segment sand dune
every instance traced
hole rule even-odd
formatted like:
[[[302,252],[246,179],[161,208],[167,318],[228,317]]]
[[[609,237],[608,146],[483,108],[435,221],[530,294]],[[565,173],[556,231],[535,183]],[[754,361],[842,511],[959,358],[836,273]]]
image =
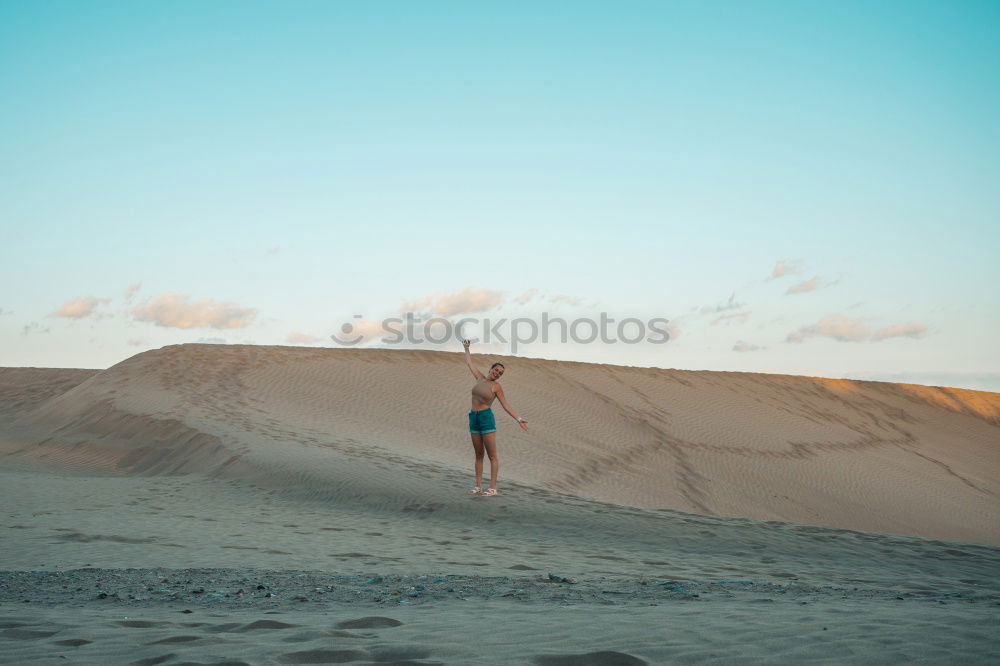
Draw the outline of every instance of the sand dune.
[[[390,663],[487,664],[834,663],[997,663],[996,610],[1000,604],[998,529],[998,394],[941,388],[743,373],[692,372],[509,358],[503,384],[514,407],[530,421],[531,433],[522,433],[499,407],[500,496],[470,497],[473,455],[465,424],[472,378],[458,353],[201,345],[177,345],[140,354],[103,371],[0,368],[0,660],[6,663]]]
[[[478,359],[484,367],[498,359],[508,364],[503,384],[513,406],[529,420],[531,431],[523,434],[497,404],[502,493],[528,488],[618,505],[814,525],[1000,545],[1000,394],[916,385],[748,373],[670,370],[491,356]],[[452,511],[450,499],[471,485],[472,451],[465,423],[472,380],[460,353],[184,344],[141,353],[103,371],[14,368],[0,369],[0,414],[6,465],[35,463],[71,472],[152,476],[187,473],[242,480],[308,497],[367,506],[405,506],[418,498]]]
[[[0,424],[5,424],[29,412],[49,399],[65,392],[101,371],[99,370],[15,367],[13,368],[0,368]]]

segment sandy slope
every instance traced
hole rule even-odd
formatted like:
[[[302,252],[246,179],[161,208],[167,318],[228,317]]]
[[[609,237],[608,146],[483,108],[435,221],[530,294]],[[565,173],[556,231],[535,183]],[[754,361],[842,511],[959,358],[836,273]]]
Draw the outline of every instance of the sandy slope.
[[[0,663],[90,663],[627,664],[664,663],[997,663],[1000,613],[998,510],[998,394],[902,385],[751,374],[656,370],[509,358],[503,383],[514,407],[532,422],[527,435],[500,411],[501,496],[467,497],[473,458],[464,421],[472,379],[457,353],[180,344],[140,354],[104,371],[0,368]]]
[[[0,368],[0,424],[6,424],[29,412],[51,398],[66,392],[101,371],[96,370],[20,367]]]
[[[503,385],[513,406],[530,421],[531,433],[523,434],[497,404],[502,493],[516,484],[616,504],[718,516],[774,520],[992,544],[1000,542],[1000,394],[902,384],[745,373],[667,370],[491,356],[478,359],[485,368],[495,358],[508,363]],[[101,372],[13,368],[0,373],[7,463],[30,458],[65,470],[136,475],[196,473],[296,491],[302,497],[398,507],[417,501],[435,503],[446,512],[471,480],[472,454],[465,423],[471,379],[460,353],[185,344],[142,353]],[[31,386],[31,391],[15,401],[10,398],[17,385]]]

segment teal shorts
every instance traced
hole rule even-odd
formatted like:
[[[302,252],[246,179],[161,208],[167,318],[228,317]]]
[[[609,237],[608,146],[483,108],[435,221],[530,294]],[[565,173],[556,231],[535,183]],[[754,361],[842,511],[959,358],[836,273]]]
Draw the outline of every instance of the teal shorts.
[[[469,415],[469,429],[470,433],[479,433],[484,434],[496,432],[496,426],[495,417],[491,408],[479,410],[480,411],[470,410]]]

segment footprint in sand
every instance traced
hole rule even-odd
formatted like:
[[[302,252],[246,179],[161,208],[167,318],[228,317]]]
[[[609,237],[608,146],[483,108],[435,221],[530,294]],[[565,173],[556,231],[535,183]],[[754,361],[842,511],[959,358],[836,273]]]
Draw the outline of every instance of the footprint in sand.
[[[384,646],[369,648],[370,659],[382,663],[395,663],[399,664],[408,663],[413,663],[412,660],[425,659],[429,658],[432,653],[429,649],[418,646],[400,646],[394,647]]]
[[[177,636],[174,636],[147,643],[147,645],[182,643],[188,643],[200,640],[202,639],[202,637],[189,635],[181,635]]]
[[[367,616],[358,619],[342,621],[337,624],[335,628],[342,629],[361,629],[384,628],[400,626],[404,623],[393,618],[380,616]]]
[[[15,628],[11,628],[3,631],[0,636],[7,638],[18,640],[33,640],[51,637],[56,634],[59,630],[51,631],[44,631]]]
[[[298,625],[271,620],[258,620],[246,625],[238,630],[241,632],[261,630],[270,630],[291,628]]]
[[[118,622],[119,625],[130,628],[148,628],[158,626],[171,624],[169,623],[156,621],[134,620],[124,620]]]
[[[612,651],[602,651],[573,655],[541,655],[534,657],[533,662],[541,666],[629,666],[647,664],[645,660],[623,653]]]
[[[167,662],[177,656],[175,653],[170,653],[162,656],[142,659],[136,661],[130,662],[130,666],[155,666],[159,664]]]
[[[276,659],[281,663],[296,664],[316,664],[341,663],[364,660],[368,660],[368,653],[358,650],[341,650],[316,649],[289,653],[281,655]]]

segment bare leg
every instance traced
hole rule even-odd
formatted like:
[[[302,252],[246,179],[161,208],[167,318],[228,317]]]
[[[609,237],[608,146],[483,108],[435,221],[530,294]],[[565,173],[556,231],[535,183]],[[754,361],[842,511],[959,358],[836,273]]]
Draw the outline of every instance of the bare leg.
[[[483,434],[482,437],[484,446],[491,463],[491,478],[489,488],[495,489],[497,483],[499,468],[499,460],[496,449],[496,432]],[[480,469],[482,464],[481,457],[479,461]]]
[[[484,452],[483,435],[479,433],[470,433],[475,453],[475,469],[476,487],[481,487],[484,467]]]

